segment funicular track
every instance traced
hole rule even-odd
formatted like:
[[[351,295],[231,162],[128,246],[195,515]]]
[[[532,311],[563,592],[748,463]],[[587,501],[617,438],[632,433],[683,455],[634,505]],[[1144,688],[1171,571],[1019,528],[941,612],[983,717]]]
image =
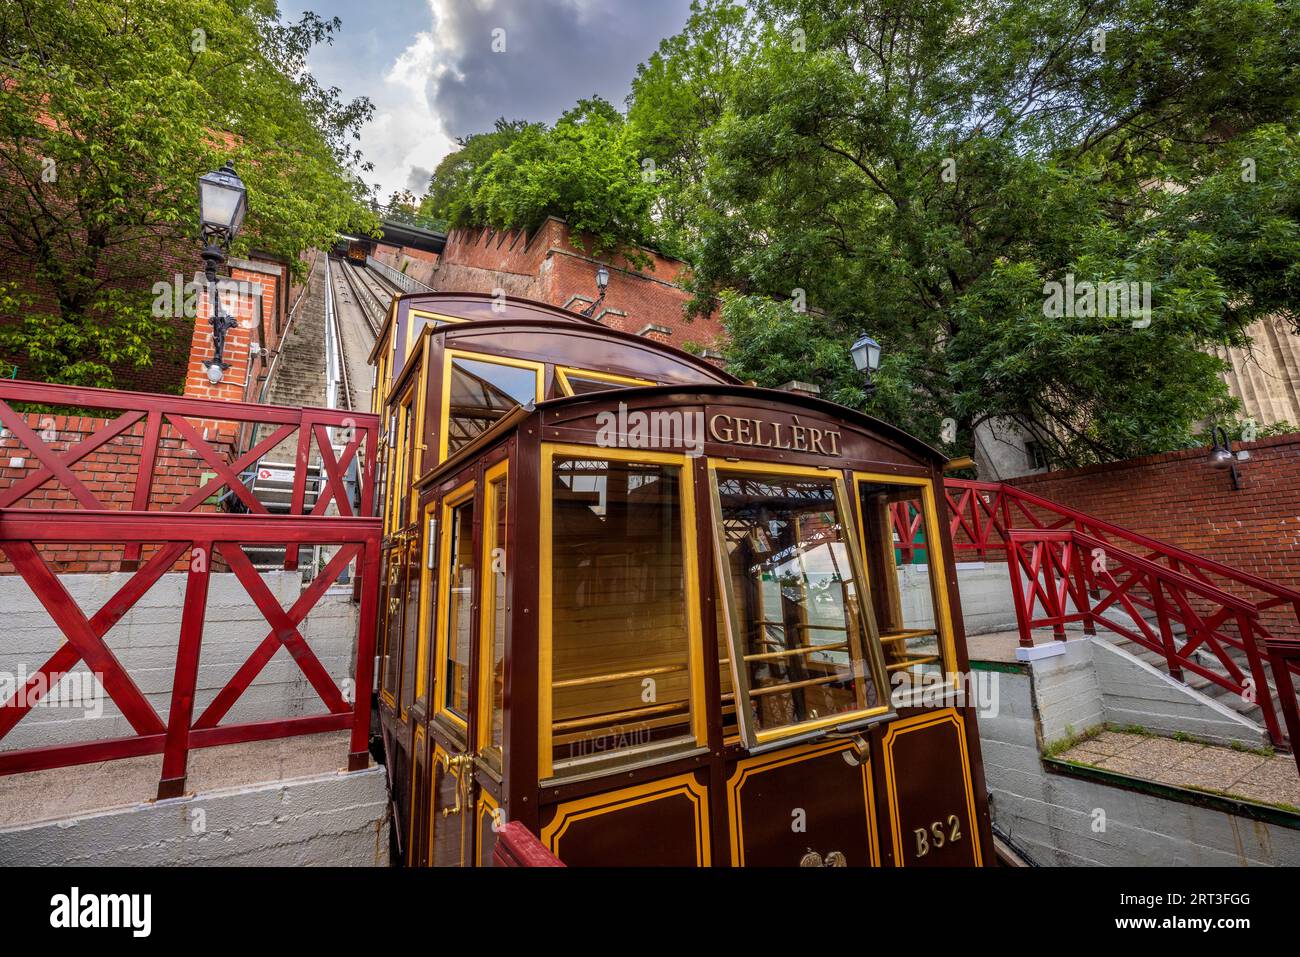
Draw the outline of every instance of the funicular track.
[[[340,403],[350,409],[368,411],[370,407],[371,377],[368,362],[369,354],[380,331],[395,293],[384,280],[340,257],[330,260],[334,309],[342,384]]]

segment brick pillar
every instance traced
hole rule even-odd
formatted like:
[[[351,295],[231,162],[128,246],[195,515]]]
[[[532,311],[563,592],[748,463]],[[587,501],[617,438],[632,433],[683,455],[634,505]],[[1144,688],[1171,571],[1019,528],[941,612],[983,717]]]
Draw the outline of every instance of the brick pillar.
[[[200,272],[194,277],[203,289],[198,301],[184,393],[188,397],[233,402],[244,401],[248,384],[250,348],[254,321],[254,302],[251,297],[235,294],[234,288],[223,288],[221,292],[224,311],[240,321],[226,332],[223,360],[228,364],[221,382],[214,384],[210,382],[204,360],[212,358],[215,352],[210,314],[209,287]],[[221,439],[234,442],[238,427],[232,422],[213,423],[203,422],[209,440]],[[221,434],[213,432],[214,425]]]

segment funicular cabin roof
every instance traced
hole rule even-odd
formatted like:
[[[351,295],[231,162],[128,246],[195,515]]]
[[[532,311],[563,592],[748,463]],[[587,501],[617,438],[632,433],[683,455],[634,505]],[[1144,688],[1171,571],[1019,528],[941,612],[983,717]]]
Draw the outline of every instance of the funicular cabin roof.
[[[599,415],[618,412],[621,404],[630,412],[675,411],[685,413],[698,410],[704,418],[703,455],[725,458],[798,463],[820,458],[823,465],[834,459],[846,467],[866,465],[882,473],[919,474],[942,468],[949,457],[897,427],[853,409],[812,396],[731,383],[698,383],[629,388],[611,392],[561,397],[515,408],[481,435],[424,475],[418,484],[426,488],[489,450],[532,419],[540,419],[542,441],[591,446],[598,451]],[[751,443],[747,446],[717,439],[718,429],[733,429],[736,419],[783,424],[782,440],[791,439],[783,417],[792,423],[799,415],[812,416],[806,422],[833,423],[841,427],[834,454],[829,454],[830,442],[823,441],[824,456],[815,449]],[[766,436],[750,434],[751,438],[777,439],[769,430]],[[656,448],[652,451],[683,452],[680,448]],[[721,414],[731,420],[710,421]]]
[[[391,348],[394,333],[399,339],[385,377],[389,386],[383,397],[386,403],[400,389],[413,366],[406,358],[416,354],[425,338],[434,336],[438,347],[544,363],[561,368],[667,383],[711,382],[735,383],[739,380],[700,357],[663,343],[607,327],[592,319],[542,303],[507,297],[504,302],[473,293],[407,295],[396,300],[369,360],[375,365],[385,348]],[[413,318],[424,323],[412,336]],[[549,395],[553,379],[548,378],[547,391]]]
[[[512,296],[495,297],[489,294],[468,292],[409,293],[395,298],[368,359],[373,365],[385,343],[390,343],[395,332],[403,342],[411,340],[412,312],[417,320],[423,318],[422,314],[445,317],[462,322],[493,321],[503,319],[544,319],[605,328],[597,320],[544,303]]]

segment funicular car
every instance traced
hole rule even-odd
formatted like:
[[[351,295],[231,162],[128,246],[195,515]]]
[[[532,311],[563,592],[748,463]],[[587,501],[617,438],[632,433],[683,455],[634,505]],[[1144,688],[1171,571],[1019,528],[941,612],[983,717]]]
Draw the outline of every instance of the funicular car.
[[[565,865],[914,866],[991,864],[992,844],[973,707],[959,697],[919,700],[908,689],[945,685],[968,670],[950,542],[937,508],[944,457],[895,427],[817,398],[745,385],[698,357],[537,303],[446,292],[397,299],[374,353],[377,404],[387,428],[382,457],[386,529],[378,699],[394,803],[398,854],[409,865],[483,865],[504,822],[520,821]],[[897,547],[899,522],[924,531]]]

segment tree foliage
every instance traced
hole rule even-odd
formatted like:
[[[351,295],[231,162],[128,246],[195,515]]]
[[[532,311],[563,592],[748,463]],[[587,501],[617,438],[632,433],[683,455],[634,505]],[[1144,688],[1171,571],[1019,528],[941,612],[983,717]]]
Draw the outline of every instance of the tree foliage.
[[[1297,221],[1297,7],[1268,0],[982,0],[755,0],[744,14],[727,4],[701,4],[684,34],[666,41],[637,79],[630,115],[659,114],[651,141],[673,152],[656,158],[674,180],[661,184],[662,222],[685,242],[701,296],[725,290],[733,372],[771,385],[794,377],[818,381],[834,398],[867,407],[933,439],[945,417],[959,424],[959,447],[968,451],[974,426],[989,418],[1008,418],[1034,431],[1064,465],[1121,457],[1187,444],[1199,420],[1231,410],[1213,347],[1245,343],[1245,327],[1267,314],[1296,320],[1300,249]],[[1149,323],[1080,302],[1058,316],[1045,309],[1047,282],[1149,283]],[[879,390],[869,401],[843,355],[859,330],[874,334],[886,349]],[[805,300],[815,318],[794,311]]]
[[[605,100],[597,97],[583,100],[560,117],[553,127],[532,124],[510,129],[508,145],[496,150],[468,174],[465,189],[452,196],[446,207],[453,225],[488,225],[498,228],[536,229],[549,215],[565,218],[573,229],[593,236],[597,251],[610,251],[646,243],[653,238],[651,210],[656,194],[653,175],[644,169],[629,128],[621,114]]]
[[[482,165],[495,154],[508,148],[530,124],[501,117],[496,120],[492,131],[457,138],[458,148],[443,158],[435,169],[427,191],[421,201],[420,208],[423,214],[441,220],[451,220],[453,212],[452,203],[463,199],[468,193],[474,176]]]
[[[283,24],[272,0],[9,0],[0,10],[0,251],[11,268],[24,263],[55,296],[52,304],[9,289],[5,312],[20,317],[0,330],[0,344],[25,358],[23,374],[52,381],[109,386],[115,364],[145,365],[171,323],[150,313],[149,281],[161,279],[160,254],[197,238],[197,177],[231,158],[249,190],[249,214],[234,252],[259,249],[298,265],[301,250],[330,243],[338,230],[371,231],[376,222],[361,202],[367,190],[359,177],[369,169],[357,151],[358,129],[373,111],[366,99],[343,101],[337,89],[321,87],[306,69],[306,55],[318,44],[331,42],[341,23],[306,12],[297,23]]]

